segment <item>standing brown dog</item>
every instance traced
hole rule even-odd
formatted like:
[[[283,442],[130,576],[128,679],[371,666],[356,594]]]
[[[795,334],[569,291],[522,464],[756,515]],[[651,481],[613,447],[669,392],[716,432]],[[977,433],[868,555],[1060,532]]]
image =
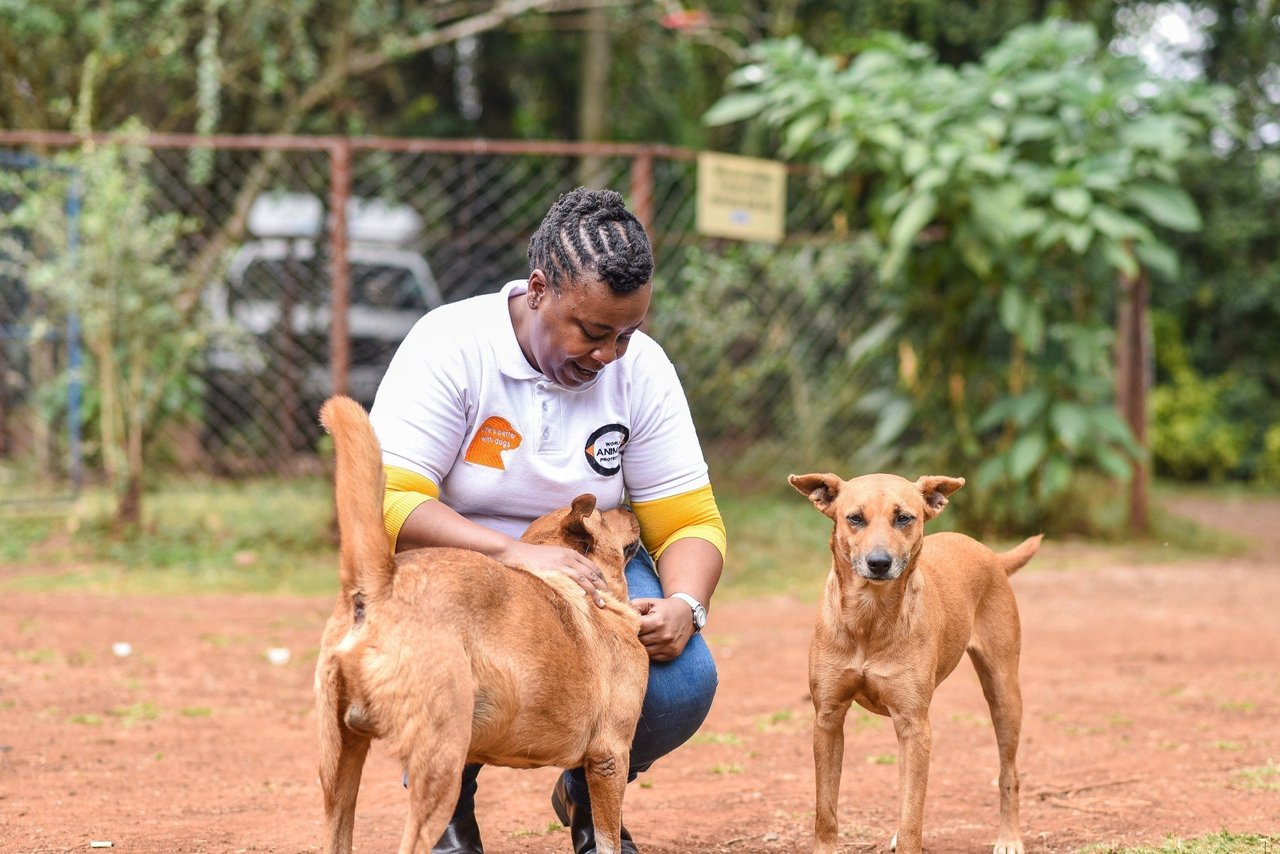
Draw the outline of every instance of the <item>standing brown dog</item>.
[[[627,510],[598,512],[592,495],[578,496],[572,507],[535,520],[523,539],[571,547],[590,557],[606,577],[609,589],[603,609],[589,602],[578,585],[562,574],[543,576],[502,565],[478,553],[459,549],[432,548],[391,555],[382,519],[383,473],[379,446],[364,409],[350,398],[334,397],[321,408],[321,421],[334,437],[336,452],[336,502],[341,535],[339,575],[342,589],[324,633],[315,679],[320,736],[320,775],[326,815],[326,852],[350,854],[360,775],[372,738],[385,738],[406,769],[409,783],[409,814],[399,852],[428,851],[443,832],[457,800],[464,764],[476,762],[517,768],[585,766],[599,852],[610,854],[620,849],[621,807],[633,738],[647,684],[648,658],[638,636],[639,616],[628,603],[623,567],[638,545],[638,524]]]
[[[1041,536],[1031,537],[1012,550],[999,555],[969,537],[952,532],[924,536],[923,525],[943,510],[951,494],[964,485],[964,479],[926,475],[913,483],[895,475],[875,474],[844,481],[832,474],[790,475],[789,482],[835,523],[830,543],[833,559],[810,647],[809,680],[815,710],[814,747],[817,792],[814,853],[831,854],[836,851],[838,797],[844,747],[843,724],[851,702],[892,719],[897,737],[902,802],[899,828],[889,846],[902,854],[918,854],[922,849],[922,828],[931,742],[929,709],[934,689],[949,675],[967,650],[979,677],[992,717],[999,751],[1000,825],[994,854],[1023,854],[1018,815],[1018,782],[1015,764],[1022,712],[1018,673],[1020,629],[1016,602],[1007,576],[1028,562],[1039,547]]]

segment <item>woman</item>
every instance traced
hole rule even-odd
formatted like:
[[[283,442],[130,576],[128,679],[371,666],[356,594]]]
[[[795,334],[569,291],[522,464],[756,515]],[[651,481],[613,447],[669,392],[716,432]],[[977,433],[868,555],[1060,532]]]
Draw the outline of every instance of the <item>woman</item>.
[[[640,330],[652,293],[653,256],[646,233],[617,192],[577,189],[556,201],[529,242],[529,279],[510,282],[498,292],[445,306],[426,315],[405,338],[379,388],[371,415],[383,449],[388,482],[383,516],[396,551],[428,546],[473,548],[507,564],[565,572],[598,601],[605,584],[593,563],[571,549],[522,543],[517,539],[531,521],[589,491],[604,510],[627,501],[639,520],[644,548],[626,567],[629,594],[641,617],[640,637],[651,659],[650,682],[633,746],[629,780],[689,739],[710,709],[717,682],[715,665],[699,633],[723,566],[727,538],[677,373],[657,343]],[[580,768],[563,773],[552,793],[552,808],[571,833],[575,854],[596,851],[586,781]],[[468,766],[454,818],[433,852],[467,854],[483,851],[473,808],[479,766]],[[623,851],[638,850],[624,826]]]

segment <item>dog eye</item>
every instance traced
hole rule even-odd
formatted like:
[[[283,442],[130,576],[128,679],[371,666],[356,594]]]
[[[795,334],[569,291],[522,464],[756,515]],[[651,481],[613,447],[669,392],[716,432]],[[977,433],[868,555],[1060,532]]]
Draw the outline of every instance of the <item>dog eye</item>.
[[[915,517],[906,513],[899,513],[895,518],[895,525],[899,527],[905,527],[911,524],[915,519]]]
[[[847,521],[854,527],[864,527],[866,523],[865,517],[861,514],[852,514],[847,517]]]

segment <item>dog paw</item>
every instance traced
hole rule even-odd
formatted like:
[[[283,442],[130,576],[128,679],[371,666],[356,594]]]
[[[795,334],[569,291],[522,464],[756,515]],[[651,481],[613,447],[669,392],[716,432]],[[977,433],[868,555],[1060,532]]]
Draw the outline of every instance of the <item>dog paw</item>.
[[[1024,854],[1024,846],[1021,839],[1003,840],[997,840],[993,848],[993,854]]]

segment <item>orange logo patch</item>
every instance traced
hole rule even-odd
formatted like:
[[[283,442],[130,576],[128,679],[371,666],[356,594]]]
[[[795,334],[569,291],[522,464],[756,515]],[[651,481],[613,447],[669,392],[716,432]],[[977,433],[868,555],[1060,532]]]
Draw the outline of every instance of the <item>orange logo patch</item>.
[[[501,455],[504,451],[513,450],[521,445],[522,437],[506,419],[496,416],[491,416],[485,420],[476,433],[469,446],[464,459],[469,462],[502,470],[506,470]]]

